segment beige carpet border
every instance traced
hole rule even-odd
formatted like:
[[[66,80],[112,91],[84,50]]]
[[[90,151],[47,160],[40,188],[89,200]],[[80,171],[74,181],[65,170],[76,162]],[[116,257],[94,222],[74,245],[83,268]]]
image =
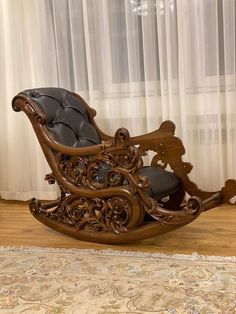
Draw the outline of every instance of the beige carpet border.
[[[93,249],[65,248],[38,247],[32,246],[34,247],[29,247],[21,246],[17,247],[11,246],[0,246],[0,251],[19,252],[29,252],[52,253],[64,253],[89,255],[112,256],[118,256],[123,257],[121,256],[127,257],[127,256],[139,258],[143,258],[162,259],[170,259],[181,260],[196,261],[229,262],[236,263],[236,256],[221,256],[209,255],[211,256],[204,255],[200,255],[194,251],[191,255],[183,254],[168,254],[160,252],[156,253],[151,253],[139,251],[131,251],[110,249],[100,250]]]

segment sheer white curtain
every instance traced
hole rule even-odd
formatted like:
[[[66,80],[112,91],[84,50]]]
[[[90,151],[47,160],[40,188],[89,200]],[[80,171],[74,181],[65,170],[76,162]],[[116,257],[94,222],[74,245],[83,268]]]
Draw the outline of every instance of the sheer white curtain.
[[[58,82],[57,66],[56,62],[55,37],[53,31],[53,21],[51,15],[50,2],[46,1],[29,0],[0,0],[0,91],[1,95],[0,116],[0,124],[1,128],[0,135],[0,197],[7,199],[13,199],[26,200],[32,198],[34,194],[41,199],[48,198],[54,198],[56,195],[54,187],[48,186],[44,180],[44,174],[50,172],[30,124],[24,114],[16,114],[11,107],[11,99],[20,91],[29,88],[48,85],[57,86]]]
[[[45,86],[60,86],[80,93],[98,111],[97,122],[104,130],[112,134],[121,126],[127,127],[132,135],[145,133],[156,129],[162,120],[172,119],[177,125],[177,135],[183,139],[187,153],[185,159],[195,165],[191,176],[202,188],[210,190],[219,189],[227,178],[236,178],[236,168],[233,161],[236,154],[236,134],[235,37],[236,9],[234,0],[99,0],[0,0],[0,36],[1,48],[0,52],[1,94],[3,98],[1,108],[1,166],[0,189],[2,198],[26,199],[35,196],[41,198],[54,198],[56,191],[41,180],[48,169],[29,123],[23,115],[12,112],[10,105],[11,98],[19,91],[27,88]]]

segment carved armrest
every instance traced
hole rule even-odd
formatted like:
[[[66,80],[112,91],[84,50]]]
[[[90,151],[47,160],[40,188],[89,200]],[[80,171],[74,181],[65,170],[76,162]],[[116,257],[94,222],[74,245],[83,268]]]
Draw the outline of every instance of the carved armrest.
[[[157,130],[142,136],[133,137],[130,139],[130,143],[137,146],[140,153],[143,157],[148,151],[152,151],[156,153],[151,161],[151,166],[156,166],[165,169],[168,164],[176,175],[182,178],[184,173],[186,175],[192,170],[192,166],[190,163],[182,161],[182,157],[185,153],[185,149],[182,142],[178,137],[174,136],[175,128],[175,124],[170,121],[164,121]]]
[[[143,189],[147,189],[149,184],[147,178],[137,174],[137,170],[143,165],[141,156],[139,150],[134,146],[130,144],[130,136],[128,130],[124,128],[120,128],[116,132],[114,137],[107,141],[100,144],[88,147],[73,148],[62,145],[54,141],[46,131],[42,132],[46,143],[52,150],[56,163],[57,167],[62,175],[69,181],[77,186],[86,187],[92,189],[101,189],[111,187],[127,186],[140,188]],[[53,175],[49,175],[45,177],[49,182],[53,183]],[[104,180],[99,180],[102,171],[106,177]]]
[[[185,149],[181,140],[174,136],[175,128],[175,124],[171,121],[167,120],[162,123],[158,129],[152,132],[140,136],[130,137],[129,142],[129,146],[136,146],[141,156],[145,156],[147,151],[152,151],[157,152],[153,159],[151,163],[152,166],[158,166],[164,168],[169,164],[173,171],[177,171],[177,165],[182,168],[184,164],[184,167],[188,174],[192,170],[192,165],[189,163],[184,163],[182,160],[182,156],[185,152]],[[97,128],[99,133],[102,138],[110,140],[113,138],[103,133]],[[159,164],[159,160],[163,165]]]
[[[159,129],[155,131],[142,136],[135,137],[130,139],[131,145],[138,145],[138,149],[141,155],[145,155],[147,151],[152,151],[156,153],[151,161],[151,166],[159,167],[165,169],[169,165],[174,174],[180,178],[182,182],[185,189],[190,196],[196,196],[204,200],[209,200],[205,206],[207,209],[213,207],[213,204],[221,204],[222,200],[221,193],[218,191],[211,192],[205,191],[201,191],[195,183],[191,181],[188,175],[191,171],[193,167],[191,163],[183,161],[182,157],[185,153],[185,149],[183,143],[178,137],[174,136],[175,130],[175,124],[170,121],[164,121],[161,125]]]
[[[172,121],[168,120],[167,120],[163,122],[162,122],[160,126],[157,130],[154,131],[143,135],[132,137],[131,138],[131,144],[136,145],[136,144],[140,144],[147,141],[147,140],[151,142],[151,141],[167,137],[171,137],[174,135],[175,131],[175,125]]]

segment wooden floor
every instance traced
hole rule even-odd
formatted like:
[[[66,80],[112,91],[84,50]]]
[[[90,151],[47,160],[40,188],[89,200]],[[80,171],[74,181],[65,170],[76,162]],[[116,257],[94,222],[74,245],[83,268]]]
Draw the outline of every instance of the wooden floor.
[[[58,233],[48,228],[33,218],[30,214],[26,203],[22,202],[4,201],[0,200],[0,246],[30,246],[74,248],[105,249],[110,248],[118,250],[131,250],[147,252],[157,252],[190,254],[194,252],[205,255],[218,255],[229,256],[236,255],[236,206],[223,206],[204,213],[191,224],[169,233],[153,238],[124,245],[106,245],[83,242]]]

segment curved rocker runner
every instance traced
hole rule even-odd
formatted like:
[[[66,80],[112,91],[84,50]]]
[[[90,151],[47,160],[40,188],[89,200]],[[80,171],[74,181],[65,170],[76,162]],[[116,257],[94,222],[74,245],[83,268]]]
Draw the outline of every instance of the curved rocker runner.
[[[118,129],[113,137],[102,132],[96,124],[94,118],[96,113],[79,95],[60,88],[40,88],[21,92],[13,99],[12,104],[15,111],[24,111],[30,120],[40,143],[45,156],[52,171],[45,179],[51,184],[57,183],[60,187],[61,195],[58,200],[43,204],[38,200],[32,199],[29,205],[30,211],[36,219],[55,230],[69,235],[81,240],[104,243],[119,243],[143,239],[167,232],[188,224],[199,216],[201,212],[230,201],[236,194],[236,180],[228,180],[220,191],[208,192],[200,190],[194,182],[190,181],[188,175],[192,169],[192,164],[183,162],[182,155],[186,152],[180,139],[174,136],[175,126],[172,121],[164,121],[158,130],[142,136],[130,137],[128,130],[124,128]],[[149,150],[155,152],[150,166],[143,166],[142,158]],[[190,197],[186,203],[185,199],[186,192]],[[168,164],[172,171],[165,170]]]

